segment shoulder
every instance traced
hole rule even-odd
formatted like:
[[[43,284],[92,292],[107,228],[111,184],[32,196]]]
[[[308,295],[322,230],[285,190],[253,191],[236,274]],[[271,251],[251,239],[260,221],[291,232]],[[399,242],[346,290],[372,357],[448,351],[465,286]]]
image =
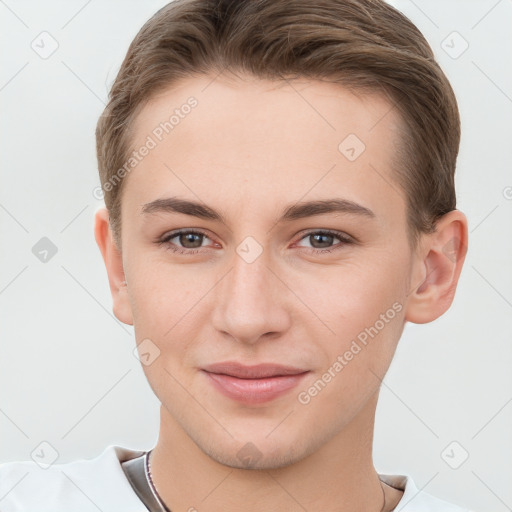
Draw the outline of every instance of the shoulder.
[[[125,476],[120,463],[142,454],[144,452],[120,446],[110,445],[97,457],[90,459],[80,459],[69,463],[55,464],[45,467],[32,461],[17,461],[0,464],[0,511],[7,512],[83,512],[95,511],[112,512],[117,511],[148,512],[137,496]]]
[[[387,484],[403,491],[403,495],[400,501],[394,510],[402,512],[473,512],[468,509],[447,502],[418,489],[413,481],[412,477],[404,475],[386,475],[380,474],[380,479]]]

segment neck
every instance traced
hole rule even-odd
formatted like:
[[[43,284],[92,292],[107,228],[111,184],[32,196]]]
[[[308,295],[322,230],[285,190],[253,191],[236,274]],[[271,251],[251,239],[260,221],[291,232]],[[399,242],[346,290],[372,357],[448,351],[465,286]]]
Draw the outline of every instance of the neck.
[[[200,449],[162,405],[161,410],[160,436],[151,456],[151,469],[153,481],[161,498],[171,510],[200,510],[204,512],[226,512],[243,510],[248,512],[285,510],[294,511],[333,511],[340,512],[357,511],[380,512],[383,505],[383,488],[372,462],[373,425],[377,399],[377,393],[349,424],[325,443],[315,452],[288,466],[265,470],[232,468],[214,460]],[[392,489],[384,487],[388,501],[397,501],[397,496],[390,495]]]

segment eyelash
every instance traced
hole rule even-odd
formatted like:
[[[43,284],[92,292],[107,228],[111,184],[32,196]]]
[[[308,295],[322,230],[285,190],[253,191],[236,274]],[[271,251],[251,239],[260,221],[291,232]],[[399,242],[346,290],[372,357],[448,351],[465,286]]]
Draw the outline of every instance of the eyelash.
[[[339,239],[341,243],[337,246],[330,248],[323,249],[309,248],[309,252],[316,255],[328,253],[341,249],[345,245],[354,244],[354,240],[350,238],[346,235],[340,232],[329,230],[319,230],[315,231],[311,231],[307,233],[298,240],[301,241],[306,238],[313,235],[324,235],[333,236]],[[183,234],[191,234],[203,236],[209,238],[207,234],[201,231],[183,229],[170,233],[156,243],[160,245],[165,245],[167,249],[175,253],[187,255],[192,255],[198,253],[201,248],[193,249],[182,249],[169,241]]]

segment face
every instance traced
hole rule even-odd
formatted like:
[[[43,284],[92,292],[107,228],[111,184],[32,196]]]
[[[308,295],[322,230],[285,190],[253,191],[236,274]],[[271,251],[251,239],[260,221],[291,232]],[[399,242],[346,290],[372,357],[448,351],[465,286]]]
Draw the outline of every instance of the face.
[[[123,321],[133,323],[138,344],[144,341],[153,361],[143,367],[150,384],[162,404],[169,427],[182,429],[210,458],[234,467],[247,467],[247,459],[257,468],[279,467],[300,460],[343,433],[375,397],[404,326],[404,312],[410,287],[413,256],[408,242],[405,196],[393,178],[394,148],[398,138],[399,118],[386,99],[376,95],[356,96],[340,86],[316,81],[284,84],[253,79],[234,80],[206,77],[188,79],[157,96],[143,108],[134,125],[133,149],[151,146],[125,179],[122,200],[122,259],[127,285]],[[163,124],[177,108],[172,129]]]

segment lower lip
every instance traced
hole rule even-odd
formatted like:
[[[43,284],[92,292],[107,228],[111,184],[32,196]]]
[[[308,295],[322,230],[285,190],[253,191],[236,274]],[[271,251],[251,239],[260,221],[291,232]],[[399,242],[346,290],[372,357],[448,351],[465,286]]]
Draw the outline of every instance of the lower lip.
[[[279,376],[255,379],[244,379],[222,374],[217,374],[204,371],[204,372],[214,387],[224,395],[239,402],[250,403],[263,403],[274,399],[282,395],[297,386],[308,372],[294,375]]]

